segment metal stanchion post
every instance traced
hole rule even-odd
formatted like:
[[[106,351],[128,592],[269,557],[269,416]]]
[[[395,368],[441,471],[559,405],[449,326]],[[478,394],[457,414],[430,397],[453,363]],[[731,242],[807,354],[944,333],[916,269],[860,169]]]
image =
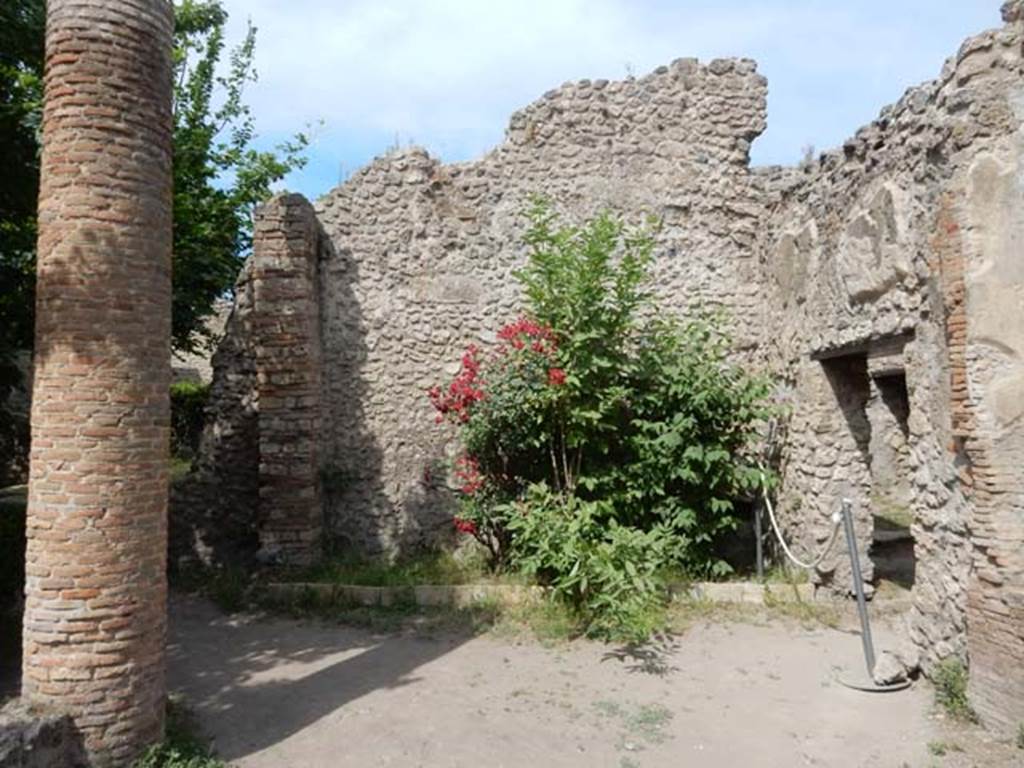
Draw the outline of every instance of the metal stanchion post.
[[[850,558],[854,591],[856,596],[861,628],[861,637],[868,678],[862,682],[858,680],[846,680],[840,677],[839,682],[848,687],[859,690],[871,692],[889,692],[901,690],[909,687],[911,681],[907,680],[887,685],[880,685],[875,682],[873,675],[876,661],[866,602],[853,521],[851,500],[844,498],[841,503],[841,514]]]
[[[852,512],[852,502],[844,497],[841,504],[841,512],[843,519],[844,530],[850,558],[854,590],[856,597],[861,629],[861,635],[868,676],[873,676],[875,662],[875,655],[867,610],[866,599],[863,587],[863,581],[853,523]]]

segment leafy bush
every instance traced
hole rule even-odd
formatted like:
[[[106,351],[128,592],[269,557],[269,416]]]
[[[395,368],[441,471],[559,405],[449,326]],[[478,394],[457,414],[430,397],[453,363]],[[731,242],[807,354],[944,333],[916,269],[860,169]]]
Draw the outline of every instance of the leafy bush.
[[[519,513],[509,516],[509,528],[513,537],[515,562],[525,573],[551,585],[554,595],[577,608],[587,634],[632,642],[641,642],[665,625],[663,588],[658,575],[665,565],[676,559],[679,542],[664,525],[646,531],[618,524],[613,514],[603,508],[608,502],[583,501],[574,496],[551,493],[543,484],[532,487]]]
[[[190,460],[198,453],[199,445],[205,421],[205,408],[209,397],[210,385],[190,380],[183,380],[171,384],[171,424],[172,428],[171,443],[172,456]]]
[[[973,722],[978,718],[970,705],[967,694],[968,680],[967,670],[962,662],[958,658],[950,657],[938,663],[932,673],[932,681],[935,688],[936,703],[952,716],[956,718]]]
[[[696,575],[721,574],[729,568],[714,552],[721,535],[735,528],[734,500],[757,485],[760,475],[750,456],[758,425],[767,414],[768,384],[729,360],[730,341],[715,318],[697,315],[680,320],[660,312],[649,287],[654,225],[633,229],[606,213],[580,227],[560,226],[545,203],[538,201],[530,211],[529,263],[516,275],[524,290],[526,315],[498,330],[496,346],[486,351],[470,345],[454,380],[429,392],[440,420],[456,426],[464,450],[454,467],[461,493],[456,528],[486,545],[497,568],[511,562],[537,575],[584,612],[591,629],[603,634],[613,626],[640,625],[660,591],[654,573],[671,564]]]
[[[200,735],[198,727],[191,712],[181,704],[172,700],[168,702],[165,739],[160,743],[153,745],[133,764],[133,768],[225,768],[226,763],[215,757]]]

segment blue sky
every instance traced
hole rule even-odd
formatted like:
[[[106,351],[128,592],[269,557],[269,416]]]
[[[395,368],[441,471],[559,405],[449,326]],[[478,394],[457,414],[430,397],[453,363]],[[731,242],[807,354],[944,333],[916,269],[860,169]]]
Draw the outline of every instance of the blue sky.
[[[797,163],[808,144],[822,150],[839,144],[912,85],[934,78],[965,37],[1000,24],[998,0],[514,0],[225,0],[230,15],[229,40],[239,40],[247,17],[258,26],[256,57],[259,81],[248,91],[262,145],[269,145],[318,120],[308,166],[286,179],[285,186],[315,199],[396,142],[420,144],[447,162],[476,158],[501,141],[509,115],[564,81],[641,75],[678,57],[752,57],[769,80],[768,129],[752,147],[754,164]]]

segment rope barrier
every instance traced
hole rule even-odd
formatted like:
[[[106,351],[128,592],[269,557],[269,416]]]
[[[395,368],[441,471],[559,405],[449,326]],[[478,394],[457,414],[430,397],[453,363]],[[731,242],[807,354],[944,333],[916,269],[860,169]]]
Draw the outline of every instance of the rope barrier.
[[[762,493],[772,528],[786,556],[799,567],[809,570],[816,568],[829,555],[837,540],[842,521],[842,515],[838,512],[834,512],[831,517],[833,524],[833,529],[829,539],[821,553],[810,563],[805,563],[794,555],[784,539],[774,513],[774,509],[769,497],[763,470],[761,476]]]

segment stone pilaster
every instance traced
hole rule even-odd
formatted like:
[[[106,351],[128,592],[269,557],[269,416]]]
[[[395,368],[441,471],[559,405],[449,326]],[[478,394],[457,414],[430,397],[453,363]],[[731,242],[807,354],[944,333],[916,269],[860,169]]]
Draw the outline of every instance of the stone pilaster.
[[[259,523],[261,551],[286,563],[303,564],[315,560],[320,553],[323,516],[320,495],[318,447],[321,424],[321,354],[317,270],[320,229],[311,205],[300,195],[280,195],[260,208],[256,218],[253,273],[255,308],[253,320],[257,374],[259,441]]]

